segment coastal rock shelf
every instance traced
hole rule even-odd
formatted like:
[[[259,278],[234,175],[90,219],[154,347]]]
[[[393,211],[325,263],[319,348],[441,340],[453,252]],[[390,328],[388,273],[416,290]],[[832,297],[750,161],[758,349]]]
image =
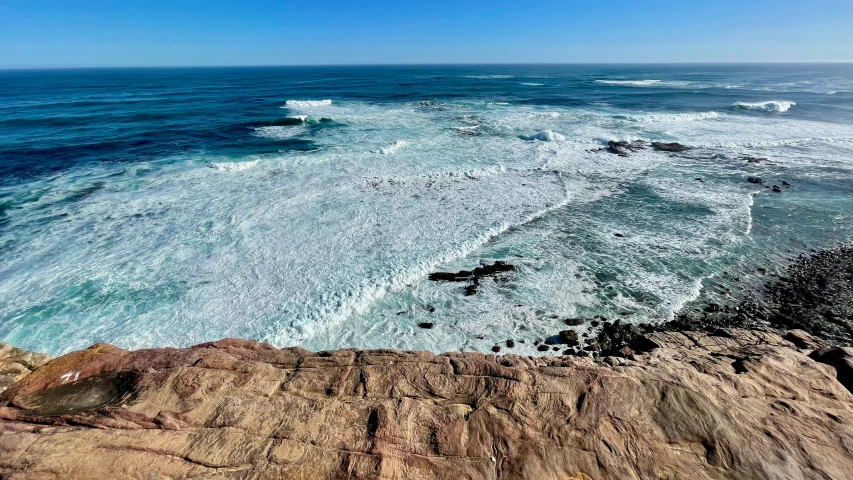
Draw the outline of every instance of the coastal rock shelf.
[[[0,478],[258,478],[322,479],[339,478],[412,479],[616,479],[847,478],[853,469],[853,395],[836,379],[835,367],[813,360],[803,346],[819,344],[802,330],[783,336],[759,331],[728,329],[715,334],[658,332],[643,337],[649,350],[620,357],[603,358],[494,356],[476,353],[435,354],[390,350],[311,352],[298,348],[278,349],[258,342],[228,339],[184,349],[123,350],[103,343],[59,357],[37,367],[26,352],[3,347],[1,381],[15,382],[0,395]],[[848,353],[845,348],[830,355],[835,366]]]

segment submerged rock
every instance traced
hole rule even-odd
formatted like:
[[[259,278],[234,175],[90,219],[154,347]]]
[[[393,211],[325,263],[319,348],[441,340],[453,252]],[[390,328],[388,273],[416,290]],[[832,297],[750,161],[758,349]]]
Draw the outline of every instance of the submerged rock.
[[[670,143],[656,142],[652,142],[651,145],[653,149],[657,151],[670,152],[683,152],[691,150],[691,148],[676,142]]]
[[[609,153],[625,157],[631,153],[645,148],[645,142],[641,140],[636,140],[631,142],[625,141],[616,141],[610,140],[605,150]]]
[[[464,294],[467,296],[475,295],[479,288],[480,282],[483,278],[490,277],[500,280],[506,280],[505,275],[515,271],[516,267],[503,261],[496,261],[491,264],[482,264],[471,271],[464,270],[457,272],[437,272],[429,274],[428,279],[432,281],[457,282],[471,282],[464,288]]]

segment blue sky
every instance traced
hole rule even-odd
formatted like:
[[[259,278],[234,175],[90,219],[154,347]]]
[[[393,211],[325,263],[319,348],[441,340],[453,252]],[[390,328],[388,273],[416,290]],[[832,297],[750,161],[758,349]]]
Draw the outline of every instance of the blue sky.
[[[305,64],[663,62],[853,61],[853,0],[795,0],[783,1],[741,0],[553,1],[455,0],[418,1],[256,0],[229,1],[153,0],[0,0],[0,68],[115,66],[284,65]]]

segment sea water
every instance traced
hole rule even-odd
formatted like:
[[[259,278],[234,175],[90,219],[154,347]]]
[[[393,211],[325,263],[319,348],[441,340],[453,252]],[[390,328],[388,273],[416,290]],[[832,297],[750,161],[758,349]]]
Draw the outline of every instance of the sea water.
[[[761,280],[763,271],[779,271],[793,255],[853,239],[853,65],[710,65],[600,66],[459,66],[65,70],[0,72],[0,338],[25,348],[58,354],[104,341],[123,347],[186,346],[223,337],[241,337],[313,349],[384,347],[446,351],[486,351],[512,337],[518,353],[532,353],[532,341],[565,329],[564,318],[599,316],[633,322],[661,322],[708,302],[730,302],[740,286]],[[429,281],[430,272],[468,270],[500,259],[517,267],[504,279],[483,278],[475,295],[466,295],[463,283]],[[609,141],[681,142],[692,150],[675,154],[647,148],[623,157],[602,150]]]

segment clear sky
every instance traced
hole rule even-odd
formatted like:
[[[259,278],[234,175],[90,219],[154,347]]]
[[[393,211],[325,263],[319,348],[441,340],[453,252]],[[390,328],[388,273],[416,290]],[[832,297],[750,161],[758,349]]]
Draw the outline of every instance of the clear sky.
[[[843,61],[853,61],[853,0],[655,0],[533,1],[479,0],[363,0],[112,0],[0,0],[0,68],[115,66],[284,65],[305,64],[665,62]]]

